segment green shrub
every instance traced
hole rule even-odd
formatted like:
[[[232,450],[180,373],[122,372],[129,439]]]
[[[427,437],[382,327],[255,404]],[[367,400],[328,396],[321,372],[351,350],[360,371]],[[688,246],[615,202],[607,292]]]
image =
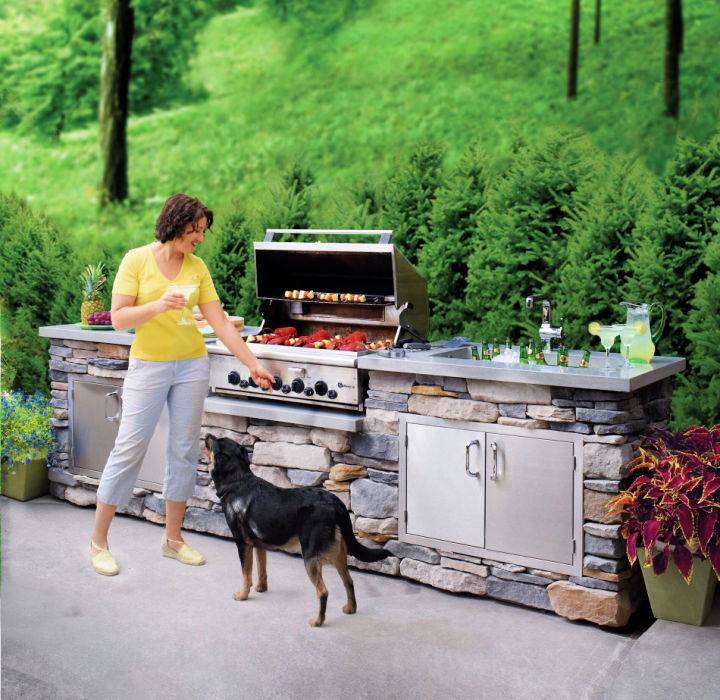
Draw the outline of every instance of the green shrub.
[[[567,254],[561,269],[556,303],[558,314],[562,313],[567,346],[573,348],[588,347],[600,341],[590,336],[587,329],[588,323],[595,320],[605,323],[614,323],[624,320],[624,310],[619,305],[628,265],[628,248],[645,200],[649,195],[642,183],[647,173],[623,158],[602,158],[598,155],[593,179],[582,182],[567,220],[568,230]]]
[[[692,301],[692,307],[684,327],[688,338],[691,361],[689,371],[679,377],[679,385],[673,399],[675,425],[682,426],[693,424],[715,425],[720,417],[720,221],[714,227],[714,233],[702,259],[708,270],[706,277],[695,285]]]
[[[710,238],[720,202],[720,136],[715,136],[705,143],[681,141],[675,156],[670,164],[657,200],[657,205],[643,221],[632,244],[628,278],[624,291],[626,298],[650,302],[657,301],[663,304],[667,313],[666,329],[658,346],[658,352],[683,354],[687,351],[684,327],[691,309],[692,289],[697,282],[705,277],[707,267],[702,258]]]
[[[387,184],[383,205],[382,220],[383,227],[393,229],[393,242],[413,264],[417,264],[419,251],[425,243],[430,229],[433,200],[442,180],[443,149],[436,144],[424,143],[417,147],[410,157],[408,163],[392,176]]]
[[[2,389],[20,388],[27,392],[47,389],[47,340],[38,336],[39,326],[73,322],[78,317],[81,298],[78,276],[82,262],[67,241],[67,236],[45,217],[35,214],[18,197],[0,194],[0,240],[4,241],[0,249],[0,305],[2,312]]]
[[[471,246],[477,216],[484,205],[486,189],[493,175],[493,164],[478,144],[474,144],[467,151],[459,164],[449,175],[446,182],[437,190],[431,213],[431,223],[424,246],[419,253],[419,270],[427,281],[430,300],[431,337],[446,337],[461,333],[468,319],[465,292],[468,274],[468,250]]]
[[[485,209],[478,215],[474,249],[469,259],[466,304],[472,319],[466,326],[467,333],[478,340],[536,335],[541,312],[536,308],[529,312],[525,307],[525,298],[529,293],[554,300],[559,288],[560,270],[564,262],[570,227],[570,215],[577,204],[576,193],[589,174],[597,154],[587,141],[570,132],[546,133],[536,145],[519,147],[506,174],[500,178],[488,189]]]

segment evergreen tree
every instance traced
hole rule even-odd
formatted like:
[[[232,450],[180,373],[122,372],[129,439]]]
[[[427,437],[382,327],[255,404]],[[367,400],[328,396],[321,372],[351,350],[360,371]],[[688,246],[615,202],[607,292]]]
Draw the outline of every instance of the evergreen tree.
[[[525,296],[534,294],[554,300],[559,288],[560,270],[564,262],[571,214],[576,205],[576,192],[591,170],[597,154],[588,141],[569,131],[543,134],[537,145],[519,148],[507,173],[496,181],[488,190],[485,207],[478,217],[474,249],[469,258],[466,303],[472,319],[466,326],[467,333],[477,339],[504,338],[536,335],[540,319],[539,309],[528,311],[525,306]]]
[[[0,239],[4,243],[0,248],[0,327],[2,338],[2,368],[0,374],[2,390],[22,388],[27,393],[38,389],[47,390],[47,340],[38,336],[38,326],[72,322],[78,318],[81,296],[79,277],[82,262],[67,242],[67,238],[50,220],[31,211],[24,202],[15,197],[0,194]]]
[[[679,377],[680,384],[673,398],[673,410],[677,427],[693,424],[716,425],[720,420],[720,219],[714,228],[714,234],[705,252],[704,262],[708,269],[706,277],[697,283],[692,301],[692,308],[684,325],[689,342],[691,361],[690,371]]]
[[[351,188],[349,192],[342,191],[332,207],[330,228],[349,229],[381,229],[380,221],[382,208],[381,189],[378,185],[365,179]]]
[[[421,144],[411,155],[408,163],[397,172],[389,181],[383,207],[382,226],[393,230],[393,242],[413,264],[417,264],[419,251],[423,246],[429,231],[433,200],[436,192],[441,183],[443,154],[442,148],[434,144]]]
[[[478,144],[473,144],[467,151],[459,164],[448,177],[447,182],[437,190],[431,215],[431,223],[426,242],[419,255],[419,270],[427,281],[430,301],[431,337],[445,337],[455,335],[462,331],[467,320],[467,311],[465,303],[465,290],[468,273],[468,251],[475,228],[476,217],[484,205],[487,185],[493,175],[489,160]]]
[[[720,202],[720,136],[715,136],[704,144],[687,141],[681,142],[665,177],[657,202],[650,216],[644,217],[630,246],[629,275],[624,288],[624,297],[630,300],[657,301],[663,304],[667,313],[667,326],[658,348],[659,352],[686,354],[684,326],[691,308],[692,288],[707,274],[707,267],[703,260],[703,254],[712,235],[712,229]]]
[[[612,159],[598,156],[595,162],[595,176],[581,184],[573,208],[568,217],[568,232],[567,257],[561,268],[557,300],[558,313],[564,316],[564,327],[567,346],[573,348],[585,347],[599,341],[590,337],[586,327],[594,319],[606,324],[622,320],[621,289],[626,277],[628,264],[627,251],[632,234],[642,213],[642,204],[651,193],[646,191],[641,182],[645,172],[623,159]]]

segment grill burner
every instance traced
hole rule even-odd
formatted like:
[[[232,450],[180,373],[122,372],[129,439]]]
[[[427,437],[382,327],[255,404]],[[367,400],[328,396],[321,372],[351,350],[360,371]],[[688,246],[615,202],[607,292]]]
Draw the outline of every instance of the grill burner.
[[[391,231],[283,230],[268,229],[264,242],[255,243],[256,289],[263,319],[258,335],[293,326],[301,336],[311,336],[322,330],[332,338],[360,331],[366,336],[365,345],[343,350],[275,344],[247,343],[249,347],[275,377],[274,392],[267,392],[254,385],[246,368],[231,355],[213,354],[211,358],[211,391],[238,396],[249,396],[362,410],[367,374],[357,369],[357,357],[370,352],[387,352],[388,346],[397,348],[412,343],[425,342],[429,316],[426,283],[411,264],[390,242]],[[273,240],[276,234],[295,235],[380,236],[380,243],[349,243],[281,242]],[[363,301],[335,301],[286,298],[287,290],[338,290],[337,294],[363,296]]]

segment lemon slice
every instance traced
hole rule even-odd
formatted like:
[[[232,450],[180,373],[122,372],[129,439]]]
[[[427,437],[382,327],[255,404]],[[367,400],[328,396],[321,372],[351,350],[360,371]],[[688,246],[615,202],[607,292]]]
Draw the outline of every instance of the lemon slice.
[[[592,335],[598,335],[599,333],[600,327],[600,323],[596,321],[592,321],[594,322],[589,323],[588,328],[589,333]]]
[[[646,330],[646,326],[644,322],[640,320],[636,320],[638,321],[633,322],[633,326],[637,335],[642,335],[644,334]]]

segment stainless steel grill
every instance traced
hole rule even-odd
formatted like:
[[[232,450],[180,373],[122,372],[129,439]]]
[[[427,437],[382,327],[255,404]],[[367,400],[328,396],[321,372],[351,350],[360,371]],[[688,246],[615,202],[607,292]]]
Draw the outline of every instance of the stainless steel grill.
[[[424,342],[427,336],[429,315],[426,282],[391,242],[392,231],[322,230],[297,230],[269,229],[263,242],[255,243],[256,291],[261,303],[262,322],[260,334],[282,327],[294,326],[300,336],[310,335],[324,328],[332,336],[345,336],[354,331],[363,331],[368,343],[389,339],[393,346],[402,346],[409,342]],[[362,410],[366,378],[364,373],[357,369],[357,357],[373,350],[354,351],[248,343],[249,347],[276,377],[274,392],[266,392],[253,385],[246,368],[232,356],[213,354],[211,361],[211,390],[223,394],[252,396]],[[379,236],[378,243],[279,242],[273,239],[279,234],[325,236]],[[321,301],[316,297],[321,292],[364,296],[365,301]],[[314,299],[287,299],[285,293],[293,290],[313,290]]]

